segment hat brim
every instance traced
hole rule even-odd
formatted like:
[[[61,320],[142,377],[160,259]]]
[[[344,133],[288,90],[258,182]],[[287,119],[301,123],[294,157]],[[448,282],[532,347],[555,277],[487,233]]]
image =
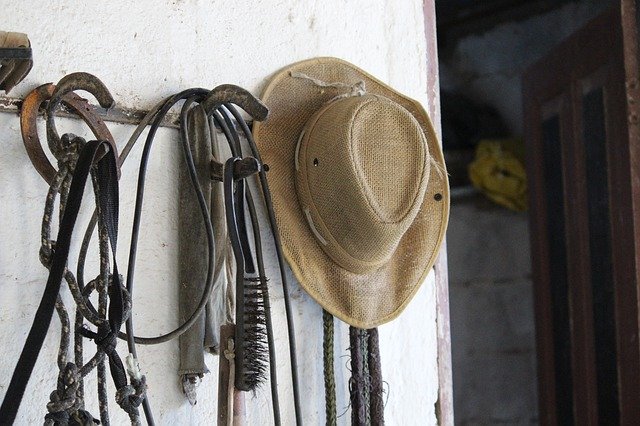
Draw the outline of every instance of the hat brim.
[[[336,58],[315,58],[291,65],[275,74],[265,88],[261,99],[271,111],[267,121],[254,123],[253,134],[264,163],[270,167],[267,176],[285,257],[301,286],[328,312],[351,325],[360,328],[372,328],[396,318],[418,290],[435,261],[446,231],[449,213],[449,189],[443,155],[428,114],[418,102],[404,96],[352,64]],[[424,201],[413,223],[405,233],[390,261],[375,271],[365,274],[355,274],[340,267],[323,251],[309,227],[299,202],[295,186],[295,172],[294,155],[299,136],[310,117],[335,96],[345,93],[345,88],[320,87],[309,80],[290,76],[292,72],[299,72],[318,80],[351,84],[364,80],[367,93],[382,95],[403,106],[417,119],[425,134],[430,155],[438,166],[432,167]]]

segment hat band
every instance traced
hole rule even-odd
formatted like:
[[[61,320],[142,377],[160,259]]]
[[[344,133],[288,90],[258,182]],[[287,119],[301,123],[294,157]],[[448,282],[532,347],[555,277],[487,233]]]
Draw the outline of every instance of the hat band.
[[[295,170],[299,172],[299,153],[302,139],[303,139],[305,132],[306,129],[303,129],[298,139],[295,150],[294,156]]]
[[[308,208],[304,208],[304,212],[310,228],[316,237],[322,244],[326,246],[328,244],[327,240],[325,240],[317,229],[315,225],[311,216],[310,209]]]
[[[324,223],[323,219],[318,212],[311,195],[308,185],[308,181],[304,179],[303,187],[297,186],[302,183],[296,179],[296,187],[298,191],[298,197],[302,211],[309,229],[324,252],[338,265],[349,272],[357,274],[362,274],[367,273],[380,267],[388,261],[389,257],[375,261],[369,258],[365,260],[355,257],[341,246]],[[296,174],[300,173],[304,174],[303,165],[304,160],[300,162],[300,155],[304,155],[304,142],[315,122],[314,118],[311,118],[298,137],[294,154],[294,159]],[[317,112],[316,118],[331,102],[327,102],[322,110]]]

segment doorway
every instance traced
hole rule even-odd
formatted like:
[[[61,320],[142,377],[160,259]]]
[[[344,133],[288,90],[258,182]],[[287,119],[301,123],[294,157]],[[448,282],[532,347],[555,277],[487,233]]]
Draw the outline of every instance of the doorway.
[[[481,2],[444,0],[437,3],[442,106],[443,144],[451,176],[452,191],[451,216],[448,237],[452,353],[455,424],[465,425],[546,423],[540,418],[534,299],[534,283],[531,265],[529,210],[524,211],[517,195],[505,190],[501,204],[495,187],[472,186],[469,166],[478,160],[478,147],[498,147],[525,165],[522,81],[524,71],[570,35],[612,4],[608,1],[497,1]],[[505,173],[517,174],[510,168]]]

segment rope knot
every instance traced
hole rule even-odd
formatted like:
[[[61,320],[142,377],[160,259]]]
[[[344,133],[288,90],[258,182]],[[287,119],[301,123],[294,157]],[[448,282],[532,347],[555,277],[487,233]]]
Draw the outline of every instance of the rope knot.
[[[142,403],[145,397],[147,387],[146,383],[146,379],[143,375],[139,381],[132,380],[131,384],[123,386],[116,391],[116,401],[121,408],[130,415],[137,415],[138,408]]]
[[[100,424],[100,421],[94,418],[88,411],[81,409],[70,415],[66,412],[49,413],[45,417],[45,426],[83,426],[96,425]]]
[[[64,369],[59,373],[57,389],[50,394],[50,402],[46,404],[49,412],[45,417],[46,424],[69,424],[69,418],[80,409],[82,405],[82,400],[76,396],[80,384],[81,378],[78,367],[73,363],[67,363]]]
[[[134,397],[136,392],[135,388],[131,385],[127,385],[120,388],[116,391],[116,401],[121,408],[129,414],[132,410],[136,408],[133,404],[132,398]]]
[[[84,139],[71,133],[67,133],[62,136],[59,145],[54,147],[52,151],[58,161],[59,169],[66,167],[70,168],[71,170],[75,169],[76,164],[79,157],[80,150],[85,143]]]
[[[88,426],[94,424],[100,424],[99,420],[94,418],[88,411],[81,409],[74,413],[71,417],[69,425]]]
[[[100,327],[100,329],[96,336],[94,340],[97,346],[108,356],[114,353],[117,343],[117,334],[112,331],[107,327]]]
[[[116,400],[119,406],[132,417],[138,417],[138,408],[142,403],[146,396],[147,385],[146,382],[146,378],[140,371],[139,364],[133,355],[129,354],[126,358],[127,372],[130,378],[130,384],[120,387],[116,393]]]
[[[57,412],[51,412],[45,415],[45,425],[69,425],[70,414],[66,411],[59,411]]]

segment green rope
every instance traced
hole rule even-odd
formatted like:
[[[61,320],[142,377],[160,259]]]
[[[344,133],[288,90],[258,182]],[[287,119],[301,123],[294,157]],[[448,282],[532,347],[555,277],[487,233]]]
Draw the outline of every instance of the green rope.
[[[326,403],[326,424],[329,426],[334,426],[337,424],[336,405],[335,383],[334,364],[334,317],[328,312],[323,309],[323,329],[324,333],[323,346],[324,372],[325,397]]]

